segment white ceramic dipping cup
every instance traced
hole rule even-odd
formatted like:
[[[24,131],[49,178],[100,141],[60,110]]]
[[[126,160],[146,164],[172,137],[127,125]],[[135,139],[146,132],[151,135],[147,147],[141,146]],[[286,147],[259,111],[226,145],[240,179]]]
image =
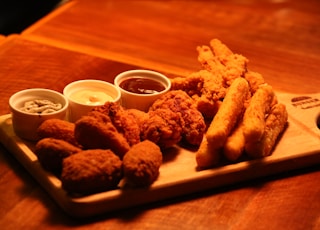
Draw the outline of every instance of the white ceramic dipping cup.
[[[11,111],[12,117],[12,121],[13,129],[16,135],[24,139],[32,141],[37,141],[39,138],[37,134],[37,130],[41,123],[45,120],[54,118],[61,119],[66,119],[68,106],[68,100],[60,93],[52,90],[40,88],[33,88],[20,91],[12,95],[9,100],[9,106]],[[31,113],[21,110],[25,103],[33,100],[47,100],[51,102],[61,104],[61,108],[56,111],[48,113]]]
[[[171,87],[171,83],[170,79],[161,73],[149,70],[130,70],[121,73],[116,76],[114,80],[114,84],[120,89],[121,93],[121,102],[122,106],[128,109],[136,109],[147,112],[152,103],[161,96],[169,91]],[[162,84],[165,88],[161,91],[148,94],[134,93],[127,90],[121,88],[121,83],[126,80],[131,78],[144,78],[154,80]]]
[[[69,84],[64,88],[63,93],[69,101],[68,120],[72,122],[76,121],[84,115],[91,111],[94,107],[104,105],[106,101],[115,102],[119,102],[121,95],[120,90],[115,86],[111,83],[105,81],[99,80],[94,80],[89,79],[85,80],[81,80],[73,82]]]

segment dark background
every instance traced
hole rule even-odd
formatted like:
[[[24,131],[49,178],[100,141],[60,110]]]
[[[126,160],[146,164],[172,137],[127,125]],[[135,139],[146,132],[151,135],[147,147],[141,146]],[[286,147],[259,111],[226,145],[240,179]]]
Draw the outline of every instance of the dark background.
[[[8,35],[14,33],[19,33],[26,28],[47,14],[53,9],[54,9],[61,0],[0,0],[0,34],[4,35]]]

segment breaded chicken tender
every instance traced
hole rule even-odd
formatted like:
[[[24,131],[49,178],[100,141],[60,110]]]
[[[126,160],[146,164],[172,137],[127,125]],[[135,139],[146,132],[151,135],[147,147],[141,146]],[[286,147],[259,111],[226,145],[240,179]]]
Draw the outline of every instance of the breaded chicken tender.
[[[83,117],[76,121],[75,126],[75,137],[78,142],[86,149],[111,149],[115,153],[121,158],[123,157],[126,152],[130,149],[130,146],[126,139],[122,134],[118,132],[114,125],[112,123],[109,116],[97,111],[94,111]]]
[[[126,154],[123,159],[123,163],[124,177],[126,179],[127,183],[136,186],[148,186],[152,184],[157,178],[159,174],[159,169],[162,163],[162,153],[159,147],[154,143],[150,141],[146,140],[133,146]]]
[[[170,110],[179,116],[180,122],[182,129],[182,138],[190,144],[195,145],[199,145],[201,142],[206,129],[206,125],[203,117],[201,113],[196,108],[192,99],[187,93],[181,90],[174,90],[170,91],[154,102],[148,111],[154,111],[156,114],[161,109]]]
[[[40,138],[40,139],[49,137],[66,141],[76,146],[80,146],[79,145],[75,138],[74,131],[75,126],[74,123],[69,122],[65,120],[57,119],[48,119],[43,122],[39,127],[37,131],[37,133]]]
[[[56,139],[52,138],[44,138],[40,140],[36,143],[35,149],[35,153],[40,163],[44,169],[55,173],[60,174],[62,167],[62,163],[63,159],[74,154],[79,152],[83,150],[63,140]]]
[[[62,186],[65,190],[71,193],[89,194],[92,193],[100,192],[116,188],[121,179],[123,175],[122,166],[122,162],[119,157],[110,150],[93,149],[91,150],[86,150],[70,156],[66,158],[64,158],[62,168],[61,178]]]

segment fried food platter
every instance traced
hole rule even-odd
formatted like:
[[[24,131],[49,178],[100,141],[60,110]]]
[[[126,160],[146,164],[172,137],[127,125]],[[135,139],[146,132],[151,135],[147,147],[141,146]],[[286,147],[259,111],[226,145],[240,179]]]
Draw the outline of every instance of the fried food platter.
[[[195,150],[189,149],[179,146],[172,147],[164,153],[164,161],[160,168],[160,174],[158,179],[148,188],[122,188],[120,182],[120,188],[108,191],[80,197],[75,197],[71,196],[62,189],[60,180],[54,175],[44,170],[38,161],[34,152],[34,143],[23,140],[16,136],[12,127],[11,118],[10,114],[0,116],[0,140],[3,145],[27,170],[43,187],[61,207],[64,211],[73,216],[78,217],[86,217],[166,199],[192,193],[215,188],[248,180],[320,163],[320,131],[318,122],[320,114],[319,110],[320,104],[320,94],[304,95],[296,95],[279,92],[276,92],[278,99],[286,105],[289,114],[288,125],[285,130],[275,148],[271,156],[260,159],[251,160],[247,159],[242,159],[234,163],[222,164],[214,168],[198,171],[195,157]],[[297,104],[294,99],[303,97],[308,99]]]

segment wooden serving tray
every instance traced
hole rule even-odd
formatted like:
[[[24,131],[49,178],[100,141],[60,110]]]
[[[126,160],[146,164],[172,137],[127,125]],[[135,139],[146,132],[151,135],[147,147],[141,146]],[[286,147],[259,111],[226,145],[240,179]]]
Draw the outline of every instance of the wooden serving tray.
[[[320,109],[320,94],[306,95],[300,96],[310,96],[309,100],[297,102],[292,102],[292,99],[298,97],[297,95],[278,93],[277,95],[280,102],[286,104],[289,115],[288,126],[276,147],[272,155],[263,159],[255,160],[250,160],[224,165],[211,169],[200,171],[196,170],[195,152],[179,147],[174,148],[164,154],[164,162],[160,169],[160,175],[158,179],[151,187],[135,189],[123,188],[81,197],[71,197],[62,189],[60,180],[52,174],[43,170],[33,151],[34,144],[23,140],[16,136],[12,127],[10,114],[0,116],[0,138],[2,143],[47,191],[60,206],[69,214],[76,217],[83,217],[96,215],[106,212],[130,207],[181,195],[191,193],[268,175],[312,165],[320,163],[320,130],[317,126],[317,120],[319,123]]]

